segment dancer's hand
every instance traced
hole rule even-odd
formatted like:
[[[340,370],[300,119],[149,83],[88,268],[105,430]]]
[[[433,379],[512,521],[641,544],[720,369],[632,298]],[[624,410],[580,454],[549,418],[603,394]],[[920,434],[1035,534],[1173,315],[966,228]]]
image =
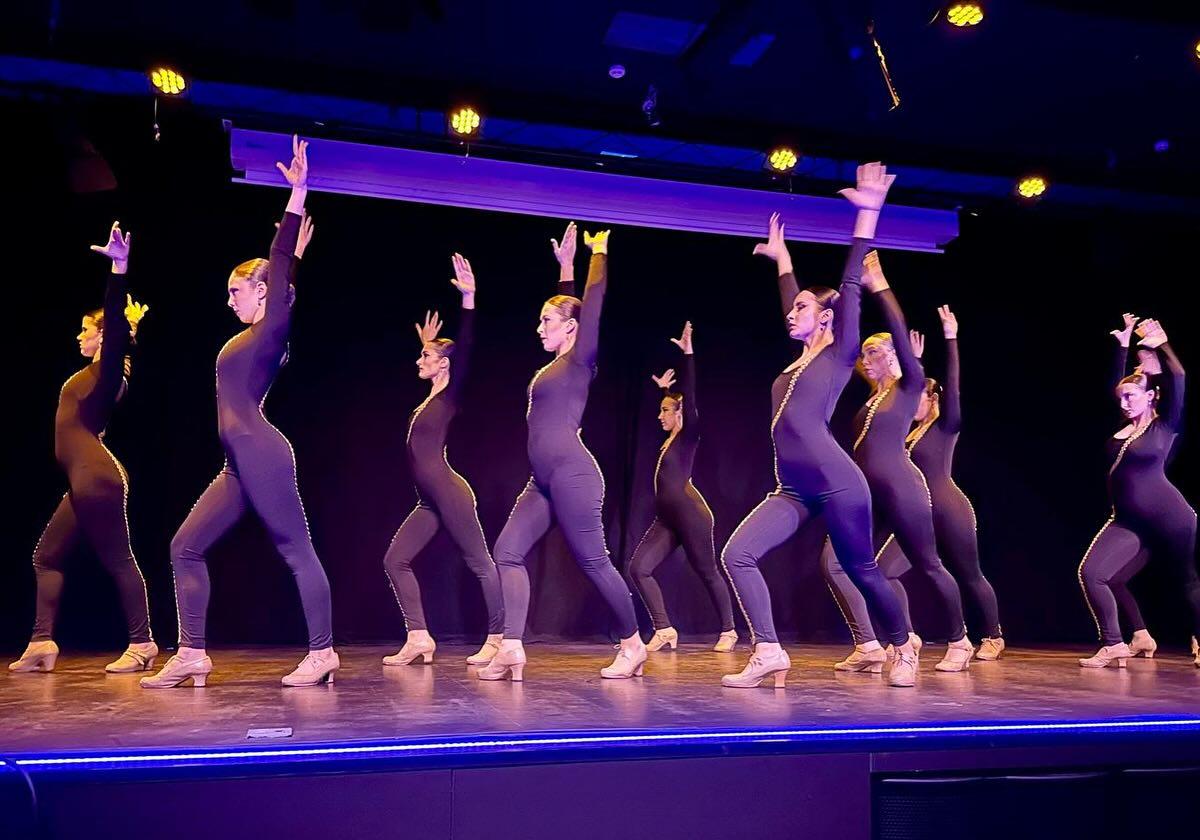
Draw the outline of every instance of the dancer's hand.
[[[938,307],[938,314],[942,324],[944,338],[948,339],[956,339],[958,330],[958,325],[957,318],[948,305],[943,305]]]
[[[868,291],[874,293],[880,292],[889,288],[889,284],[883,272],[877,250],[871,250],[864,257],[862,279],[863,284]]]
[[[140,304],[133,300],[131,295],[127,294],[126,303],[124,314],[129,324],[131,337],[136,337],[137,332],[140,321],[144,318],[149,309],[148,305]]]
[[[607,255],[607,248],[611,230],[602,230],[593,235],[586,231],[584,233],[584,244],[595,254],[602,254]]]
[[[463,308],[468,309],[473,309],[476,289],[476,280],[471,266],[468,260],[460,254],[456,253],[452,256],[452,263],[456,276],[449,281],[461,292]]]
[[[286,179],[293,189],[307,189],[308,168],[307,155],[308,141],[300,141],[297,135],[293,135],[293,157],[289,166],[285,167],[283,163],[277,161],[276,166]]]
[[[896,179],[896,175],[887,173],[886,166],[878,162],[863,164],[857,168],[857,187],[841,189],[838,193],[846,198],[859,210],[878,212],[882,209],[889,189]]]
[[[574,221],[568,223],[563,235],[561,243],[552,237],[551,242],[554,255],[561,267],[573,266],[576,251],[577,237],[577,230]]]
[[[779,275],[792,272],[792,265],[790,255],[786,243],[786,225],[782,221],[779,212],[774,212],[770,217],[768,227],[768,242],[755,244],[753,254],[766,256],[776,262],[779,267]]]
[[[1150,349],[1155,349],[1168,341],[1165,331],[1157,320],[1151,319],[1143,319],[1135,328],[1140,338],[1138,345]]]
[[[302,258],[311,240],[315,230],[315,226],[312,218],[305,210],[302,214],[302,219],[298,235],[296,247],[294,253],[297,258]]]
[[[433,312],[427,311],[424,324],[415,324],[416,330],[422,345],[434,340],[438,335],[442,326],[438,312],[434,311]]]
[[[122,234],[119,221],[114,221],[110,231],[109,240],[103,245],[95,245],[89,246],[92,251],[103,255],[112,260],[112,274],[124,274],[127,269],[127,265],[130,249],[131,233]]]
[[[658,387],[664,390],[669,390],[675,385],[675,373],[674,369],[668,369],[660,376],[650,376]]]
[[[671,342],[675,344],[682,350],[684,354],[689,355],[693,354],[692,335],[693,329],[690,321],[686,321],[683,331],[679,339],[671,338]]]
[[[1132,334],[1138,321],[1138,317],[1130,313],[1123,313],[1123,328],[1110,331],[1110,335],[1114,336],[1117,340],[1120,346],[1126,348],[1129,346]]]
[[[914,355],[918,359],[922,358],[925,345],[925,339],[922,333],[916,330],[910,330],[909,335],[910,344]]]

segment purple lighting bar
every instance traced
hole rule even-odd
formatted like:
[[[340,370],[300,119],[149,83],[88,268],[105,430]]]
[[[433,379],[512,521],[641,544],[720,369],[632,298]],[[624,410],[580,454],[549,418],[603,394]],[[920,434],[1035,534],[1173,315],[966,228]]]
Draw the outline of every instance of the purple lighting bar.
[[[484,210],[656,228],[762,238],[769,214],[778,210],[784,215],[790,240],[849,244],[855,210],[841,197],[826,198],[638,177],[330,140],[317,140],[311,147],[313,173],[309,183],[313,190]],[[957,215],[954,211],[887,205],[880,220],[876,244],[883,248],[935,252],[958,235]],[[290,135],[234,128],[230,129],[231,161],[238,182],[279,187],[285,185],[274,164],[291,158]]]

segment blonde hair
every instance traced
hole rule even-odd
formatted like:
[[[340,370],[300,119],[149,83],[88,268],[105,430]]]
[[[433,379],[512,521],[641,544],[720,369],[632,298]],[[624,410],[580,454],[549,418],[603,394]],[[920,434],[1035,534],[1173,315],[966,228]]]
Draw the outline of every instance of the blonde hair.
[[[231,273],[231,277],[255,285],[259,283],[267,284],[270,261],[264,258],[254,258],[243,262],[236,266]],[[295,298],[295,286],[289,283],[286,298],[288,306],[293,305]]]
[[[579,298],[567,295],[555,295],[547,300],[545,305],[550,306],[564,321],[572,318],[578,320],[581,312],[582,302]]]

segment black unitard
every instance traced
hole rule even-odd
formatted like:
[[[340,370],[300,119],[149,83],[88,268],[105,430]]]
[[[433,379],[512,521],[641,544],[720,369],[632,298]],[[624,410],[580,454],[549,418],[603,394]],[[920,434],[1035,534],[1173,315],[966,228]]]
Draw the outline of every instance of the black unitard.
[[[1167,343],[1158,348],[1167,382],[1155,417],[1139,432],[1135,431],[1125,439],[1109,438],[1105,451],[1111,463],[1108,478],[1108,489],[1113,508],[1111,517],[1094,538],[1079,568],[1079,577],[1103,644],[1108,647],[1122,641],[1112,581],[1126,582],[1144,560],[1143,551],[1168,563],[1179,580],[1192,612],[1193,635],[1200,637],[1200,582],[1194,562],[1197,515],[1166,476],[1165,469],[1182,426],[1185,377],[1183,367]]]
[[[115,582],[126,620],[130,644],[145,643],[151,641],[146,588],[131,547],[126,508],[128,485],[126,471],[102,441],[104,430],[124,389],[124,370],[131,329],[124,313],[127,280],[124,274],[109,273],[103,308],[103,338],[100,357],[68,379],[61,390],[55,418],[55,458],[68,478],[69,488],[54,512],[35,548],[33,559],[37,588],[37,606],[32,642],[50,640],[63,586],[64,560],[83,539],[91,546]]]
[[[980,617],[979,633],[982,637],[999,638],[1002,634],[995,591],[983,574],[980,563],[976,516],[970,501],[952,478],[952,467],[955,448],[962,426],[959,344],[956,338],[947,340],[947,371],[937,419],[926,427],[919,436],[908,441],[910,457],[925,477],[932,501],[934,526],[939,554]],[[890,579],[897,578],[912,568],[895,538],[891,539],[883,549],[878,561]]]
[[[762,556],[789,538],[812,517],[823,513],[829,535],[846,568],[866,596],[886,631],[888,640],[898,645],[907,642],[907,630],[894,593],[877,565],[871,543],[871,497],[861,470],[834,438],[828,425],[835,406],[848,380],[858,354],[862,262],[870,243],[855,237],[848,256],[834,308],[834,343],[802,362],[799,358],[776,379],[771,390],[773,417],[771,430],[774,447],[777,488],[740,523],[722,552],[722,563],[730,577],[755,642],[777,643],[768,588],[758,566]],[[785,316],[793,307],[798,288],[794,275],[786,272],[778,280]]]
[[[525,562],[529,552],[557,520],[576,562],[600,592],[614,616],[615,628],[623,640],[638,632],[635,613],[629,589],[609,558],[602,520],[604,481],[599,466],[580,438],[580,424],[596,365],[600,319],[607,279],[607,255],[592,254],[574,346],[535,373],[528,388],[527,450],[533,474],[518,497],[493,550],[503,589],[506,639],[522,639],[529,607],[530,585]],[[560,294],[573,295],[574,281],[560,282]]]
[[[451,468],[446,457],[446,440],[448,429],[460,406],[474,339],[474,310],[462,309],[462,320],[452,358],[452,369],[446,386],[423,401],[411,415],[406,440],[409,468],[418,492],[418,503],[396,532],[383,561],[409,631],[427,629],[418,583],[411,567],[414,558],[436,534],[440,527],[444,527],[481,585],[488,614],[488,633],[501,634],[504,628],[503,605],[498,573],[487,548],[472,489],[465,479]]]
[[[652,573],[677,547],[682,546],[686,555],[704,582],[720,618],[722,632],[734,629],[731,600],[727,586],[717,569],[713,536],[714,519],[710,508],[690,479],[700,436],[694,355],[686,353],[680,373],[679,391],[682,395],[682,428],[665,442],[660,452],[655,471],[655,518],[641,539],[631,560],[629,572],[650,613],[655,630],[672,626],[660,588]]]
[[[893,537],[906,557],[930,579],[946,612],[951,642],[960,640],[966,635],[958,586],[938,557],[930,491],[922,474],[910,459],[905,443],[924,388],[924,372],[911,347],[903,314],[893,292],[888,287],[874,295],[883,308],[902,376],[890,386],[875,394],[856,415],[854,460],[861,468],[870,488],[875,515],[873,532],[876,552]],[[822,565],[829,585],[858,644],[871,639],[870,622],[862,623],[870,613],[850,580],[841,571],[837,546],[825,546]],[[908,623],[907,598],[898,579],[891,581]]]
[[[220,351],[216,363],[218,430],[227,458],[223,469],[203,493],[172,540],[171,551],[180,628],[179,646],[205,648],[206,614],[211,591],[205,553],[250,509],[259,517],[297,582],[309,634],[309,649],[318,650],[332,646],[330,590],[327,579],[313,546],[297,485],[294,454],[288,440],[265,417],[261,409],[267,393],[286,356],[291,317],[289,290],[298,259],[294,256],[301,216],[286,212],[271,246],[264,317],[232,338]]]

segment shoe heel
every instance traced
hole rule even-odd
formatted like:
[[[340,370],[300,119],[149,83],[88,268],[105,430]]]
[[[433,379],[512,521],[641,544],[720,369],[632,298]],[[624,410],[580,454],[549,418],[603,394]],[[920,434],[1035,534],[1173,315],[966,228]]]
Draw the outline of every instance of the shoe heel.
[[[868,673],[877,674],[882,673],[883,663],[881,662],[872,662],[866,670]]]
[[[53,671],[57,658],[57,654],[51,654],[42,658],[39,664],[39,670],[47,672]]]
[[[777,689],[785,688],[785,684],[788,671],[778,671],[774,673],[774,687]]]
[[[1144,651],[1144,657],[1147,659],[1153,659],[1155,655],[1155,649],[1152,649]]]
[[[421,655],[424,664],[432,664],[434,654],[431,650],[430,652],[426,652]]]
[[[678,638],[669,640],[668,645],[671,650],[677,650]],[[640,676],[640,672],[638,675]]]
[[[149,671],[153,670],[155,663],[155,658],[151,658],[146,663],[142,670]]]
[[[1125,658],[1120,658],[1116,660],[1117,668],[1125,668],[1127,667]]]
[[[194,687],[205,687],[208,674],[194,674],[192,677]]]
[[[509,667],[512,682],[523,682],[523,675],[524,663],[519,664],[515,664]]]
[[[639,665],[634,672],[634,676],[641,677],[643,676],[643,665]]]

